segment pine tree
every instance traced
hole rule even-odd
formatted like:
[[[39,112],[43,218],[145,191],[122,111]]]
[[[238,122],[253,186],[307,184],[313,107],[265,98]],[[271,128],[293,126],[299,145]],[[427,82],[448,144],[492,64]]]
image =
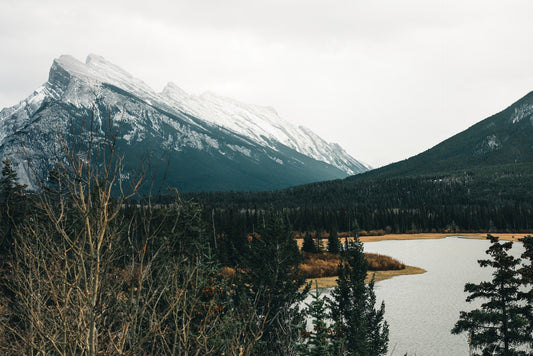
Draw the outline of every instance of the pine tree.
[[[336,287],[332,290],[332,300],[330,301],[331,317],[334,322],[335,337],[340,343],[337,347],[335,354],[342,355],[375,356],[386,354],[388,347],[388,324],[384,319],[384,304],[376,311],[375,306],[376,298],[375,298],[373,281],[368,285],[364,284],[367,274],[367,262],[363,250],[363,246],[354,232],[355,240],[346,244],[345,249],[341,254],[341,261],[338,268],[339,274]]]
[[[335,254],[339,253],[340,251],[340,241],[336,230],[332,230],[328,238],[328,252]]]
[[[519,240],[523,243],[524,251],[521,256],[523,263],[519,271],[523,288],[521,292],[521,297],[525,303],[524,314],[528,322],[528,326],[526,334],[529,339],[529,347],[533,349],[533,236],[529,235]]]
[[[323,244],[322,233],[318,231],[315,234],[316,243],[315,244],[316,248],[316,252],[322,252],[323,250]]]
[[[6,253],[13,240],[15,227],[24,217],[25,204],[23,195],[26,185],[19,185],[17,173],[13,168],[11,160],[8,157],[1,161],[3,165],[1,172],[0,183],[0,254]]]
[[[518,350],[528,339],[528,322],[524,314],[524,309],[520,294],[520,287],[522,283],[517,270],[521,260],[510,255],[509,251],[512,247],[513,242],[500,243],[497,236],[488,235],[491,245],[486,252],[491,258],[477,261],[481,267],[490,267],[494,269],[491,281],[485,281],[478,284],[469,283],[465,284],[465,292],[470,293],[466,299],[467,303],[480,298],[485,301],[480,308],[467,312],[461,311],[459,319],[452,330],[453,335],[468,331],[471,347],[475,350],[482,350],[481,355],[495,354],[508,356],[521,354]]]
[[[376,298],[374,290],[374,276],[367,287],[368,297],[368,305],[372,307],[368,312],[367,316],[368,330],[368,346],[370,351],[369,355],[386,355],[388,348],[388,332],[389,334],[388,323],[384,322],[385,306],[384,301],[382,301],[379,309],[375,309],[376,302]]]
[[[317,249],[314,240],[308,231],[306,233],[303,240],[302,250],[303,252],[316,253],[317,251]]]
[[[251,242],[240,276],[241,293],[235,301],[239,304],[247,304],[253,306],[258,319],[256,323],[260,328],[260,338],[256,344],[252,354],[261,355],[283,355],[293,353],[298,333],[298,326],[304,321],[302,315],[297,306],[304,298],[309,289],[299,290],[306,283],[303,278],[296,277],[297,266],[302,262],[302,257],[292,233],[281,213],[272,210],[265,219],[265,223]]]
[[[8,195],[18,193],[22,193],[23,186],[18,183],[18,179],[16,171],[14,171],[11,160],[8,157],[2,160],[3,167],[1,171],[2,175],[0,179],[0,194],[2,194],[2,198],[5,200]]]
[[[304,314],[311,318],[312,324],[312,331],[307,331],[306,327],[302,327],[301,331],[304,341],[297,346],[297,350],[301,356],[325,356],[335,354],[334,341],[332,338],[333,331],[326,321],[328,315],[327,314],[326,302],[325,298],[321,298],[317,282],[315,291],[312,295],[312,301],[305,306]]]

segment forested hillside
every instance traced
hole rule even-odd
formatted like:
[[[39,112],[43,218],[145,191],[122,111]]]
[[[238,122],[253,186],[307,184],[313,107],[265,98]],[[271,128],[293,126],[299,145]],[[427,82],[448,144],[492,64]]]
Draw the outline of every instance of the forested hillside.
[[[364,174],[352,176],[347,180],[409,176],[423,176],[439,174],[455,174],[459,171],[465,171],[481,169],[499,170],[501,166],[527,164],[533,163],[533,92],[531,92],[500,112],[479,122],[467,129],[440,143],[428,150],[408,159],[391,164]]]
[[[229,215],[238,212],[249,230],[254,223],[248,222],[258,211],[272,206],[285,209],[294,229],[299,231],[324,230],[350,231],[351,217],[356,217],[363,230],[383,230],[394,233],[444,231],[528,231],[533,229],[533,166],[529,164],[500,166],[496,169],[480,169],[459,171],[441,175],[376,179],[372,178],[323,182],[270,192],[203,193],[188,196],[199,200],[209,209],[213,209],[222,222],[229,220]]]

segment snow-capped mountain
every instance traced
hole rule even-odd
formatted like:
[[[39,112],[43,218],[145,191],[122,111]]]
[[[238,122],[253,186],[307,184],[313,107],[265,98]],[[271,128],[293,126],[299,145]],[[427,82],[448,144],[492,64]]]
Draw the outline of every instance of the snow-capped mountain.
[[[143,154],[158,158],[170,153],[167,183],[183,190],[246,190],[273,189],[315,181],[339,178],[365,171],[369,168],[348,155],[339,145],[328,143],[306,128],[296,127],[283,119],[271,108],[246,104],[210,93],[191,95],[170,82],[159,94],[143,82],[98,55],[89,55],[85,63],[65,55],[53,61],[48,81],[17,105],[0,111],[0,157],[9,156],[14,161],[20,177],[25,181],[29,181],[28,169],[23,158],[30,159],[44,173],[57,158],[54,146],[58,133],[66,137],[80,129],[80,124],[94,113],[99,131],[103,136],[109,117],[114,125],[120,125],[119,150],[132,158],[127,160],[131,170],[139,163],[137,157]],[[21,139],[25,148],[25,158],[21,154]]]

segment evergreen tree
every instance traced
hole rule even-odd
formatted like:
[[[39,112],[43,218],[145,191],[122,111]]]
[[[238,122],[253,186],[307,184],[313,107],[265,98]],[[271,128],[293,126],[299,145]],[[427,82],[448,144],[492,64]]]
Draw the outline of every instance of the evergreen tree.
[[[305,252],[316,253],[317,251],[317,249],[314,240],[308,231],[306,233],[303,240],[302,251]]]
[[[6,253],[13,240],[15,227],[24,218],[25,204],[25,200],[23,195],[26,185],[19,185],[17,173],[13,168],[11,160],[9,158],[5,158],[2,162],[3,166],[1,171],[0,182],[0,254]]]
[[[298,337],[298,325],[304,322],[303,317],[297,306],[304,298],[309,289],[299,290],[305,283],[305,279],[296,277],[297,266],[301,263],[302,258],[291,230],[286,224],[284,217],[280,212],[270,211],[263,225],[251,242],[245,263],[246,267],[239,271],[241,293],[236,300],[237,304],[248,304],[254,308],[257,319],[256,325],[260,328],[259,332],[260,338],[254,347],[253,354],[262,355],[284,355],[294,353],[295,343]]]
[[[520,271],[521,281],[524,288],[521,293],[521,296],[525,303],[526,303],[524,313],[528,321],[528,327],[526,335],[529,337],[529,347],[533,349],[533,236],[529,235],[521,239],[525,250],[521,256],[523,261]]]
[[[322,233],[318,231],[315,233],[316,245],[315,243],[316,248],[316,252],[322,252],[323,250],[323,244]]]
[[[368,299],[368,305],[371,307],[367,314],[368,334],[367,336],[368,340],[368,346],[370,351],[369,355],[386,355],[388,348],[388,323],[384,322],[385,305],[383,300],[379,309],[375,309],[376,302],[376,298],[374,290],[374,277],[373,277],[367,287]]]
[[[388,347],[388,324],[384,319],[384,304],[376,311],[375,306],[374,283],[365,284],[367,273],[367,262],[363,250],[363,246],[355,233],[355,240],[346,243],[345,249],[341,254],[341,261],[338,268],[339,274],[336,287],[332,290],[332,300],[330,301],[331,317],[334,322],[335,338],[341,343],[337,346],[336,354],[341,355],[375,356],[386,354]]]
[[[507,356],[524,354],[517,350],[528,341],[528,322],[524,314],[524,307],[521,301],[520,288],[522,282],[519,276],[518,269],[521,260],[510,255],[509,251],[512,247],[512,242],[500,243],[497,237],[488,234],[487,238],[491,241],[491,245],[486,252],[491,258],[477,261],[481,267],[490,267],[494,269],[491,281],[485,281],[478,284],[469,283],[465,284],[465,292],[471,293],[466,299],[467,303],[477,299],[483,299],[484,301],[480,308],[467,312],[461,311],[459,319],[452,330],[453,335],[468,331],[471,347],[475,350],[480,350],[482,355],[498,354]]]
[[[339,253],[340,251],[340,241],[336,230],[332,230],[328,238],[328,252],[335,254]]]
[[[312,328],[309,332],[304,326],[301,331],[304,341],[297,346],[297,350],[301,356],[323,356],[332,355],[335,350],[332,337],[333,331],[326,321],[327,315],[326,300],[322,298],[318,288],[318,284],[317,282],[315,291],[312,295],[312,301],[305,306],[304,313],[311,318],[312,324]]]
[[[9,158],[5,158],[2,162],[3,166],[1,173],[0,182],[0,193],[4,202],[13,194],[22,194],[25,186],[18,183],[18,177],[16,171],[14,171],[11,160]]]

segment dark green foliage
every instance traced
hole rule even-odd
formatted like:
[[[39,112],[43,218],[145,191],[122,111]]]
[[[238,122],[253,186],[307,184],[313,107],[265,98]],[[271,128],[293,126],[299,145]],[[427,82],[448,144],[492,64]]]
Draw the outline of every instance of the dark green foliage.
[[[227,208],[231,207],[254,213],[272,206],[285,211],[295,231],[351,231],[353,218],[357,218],[363,231],[380,230],[395,233],[420,232],[444,232],[453,228],[463,232],[501,232],[512,231],[528,232],[533,230],[533,164],[497,166],[492,169],[479,169],[426,176],[383,178],[362,177],[353,181],[339,180],[312,184],[271,192],[200,193],[186,197],[199,199],[210,210],[215,209],[216,219],[227,221]],[[249,231],[253,228],[250,223],[246,226]]]
[[[533,152],[531,148],[531,137],[533,133],[533,127],[528,119],[531,115],[530,107],[533,102],[533,92],[531,92],[504,110],[474,125],[460,133],[440,143],[434,147],[413,157],[372,171],[360,176],[365,177],[382,178],[391,177],[429,175],[477,169],[493,168],[504,165],[512,165],[519,166],[533,163]],[[353,176],[349,179],[359,179],[359,176]]]
[[[315,291],[312,295],[312,301],[306,305],[304,312],[312,321],[312,328],[309,332],[303,327],[301,331],[303,342],[297,345],[297,350],[301,356],[322,356],[333,355],[335,351],[335,344],[336,340],[333,339],[333,330],[326,321],[328,314],[327,316],[326,300],[319,295],[318,282]]]
[[[329,253],[331,253],[336,254],[340,252],[340,241],[336,230],[333,230],[330,234],[328,238],[328,245],[327,249]]]
[[[376,311],[375,306],[374,282],[366,285],[367,266],[362,243],[357,239],[347,243],[341,255],[342,257],[339,267],[338,285],[332,290],[332,299],[330,303],[331,317],[334,322],[335,338],[342,341],[335,354],[344,355],[374,356],[386,354],[388,347],[388,325],[384,318],[384,303]]]
[[[521,298],[526,302],[524,313],[528,321],[527,333],[530,337],[529,343],[529,347],[533,349],[533,236],[529,235],[521,239],[525,250],[521,256],[522,260],[522,268],[519,269],[522,284],[524,287],[520,294]]]
[[[315,240],[316,252],[323,252],[324,248],[323,243],[322,233],[318,231],[315,234]]]
[[[314,240],[309,232],[306,232],[306,234],[304,236],[302,248],[302,251],[305,252],[316,253],[317,251],[317,247]]]
[[[303,321],[303,317],[296,304],[303,300],[307,291],[298,290],[305,284],[303,278],[296,278],[296,270],[302,258],[295,240],[281,213],[270,210],[264,224],[253,238],[244,265],[245,270],[240,274],[240,283],[242,287],[240,303],[253,304],[257,317],[257,325],[260,325],[262,334],[254,349],[254,354],[261,355],[283,355],[288,354],[298,337],[298,327]]]
[[[370,351],[370,355],[386,355],[388,348],[388,338],[389,334],[388,323],[386,322],[384,317],[385,313],[385,304],[383,300],[379,309],[375,309],[376,302],[376,298],[374,290],[374,277],[367,286],[368,298],[367,302],[371,309],[369,311],[367,315],[368,335],[368,347]]]
[[[471,347],[477,351],[481,351],[480,355],[490,355],[495,353],[499,355],[521,355],[519,348],[531,339],[531,335],[528,331],[528,321],[525,316],[524,304],[521,300],[520,287],[522,283],[518,270],[520,259],[514,257],[508,253],[512,246],[512,242],[500,243],[497,237],[488,234],[487,238],[491,241],[491,245],[486,252],[491,259],[479,260],[480,267],[490,267],[494,269],[492,280],[479,283],[480,284],[467,283],[464,291],[470,293],[466,299],[467,303],[480,298],[484,301],[480,308],[467,312],[460,312],[460,317],[451,332],[457,334],[468,331]]]
[[[17,174],[14,170],[10,158],[5,158],[2,162],[2,167],[0,179],[0,255],[5,254],[9,250],[14,238],[16,226],[24,219],[24,215],[27,207],[24,192],[26,185],[19,184]]]

